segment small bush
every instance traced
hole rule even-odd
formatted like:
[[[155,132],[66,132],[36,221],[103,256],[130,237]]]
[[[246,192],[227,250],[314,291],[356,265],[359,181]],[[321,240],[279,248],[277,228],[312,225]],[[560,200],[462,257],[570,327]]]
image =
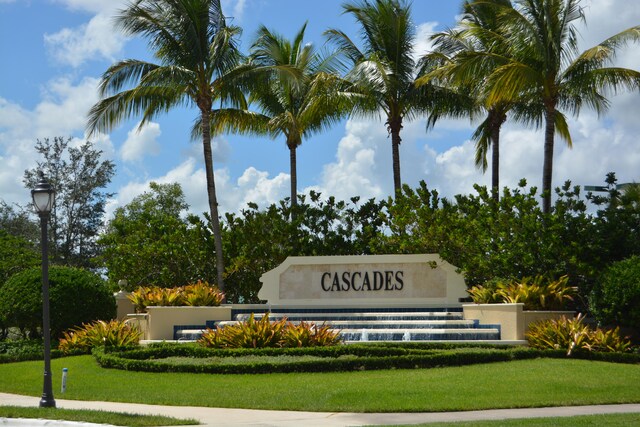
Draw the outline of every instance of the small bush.
[[[325,324],[318,326],[315,324],[302,321],[296,325],[289,322],[283,334],[282,343],[282,347],[304,347],[331,346],[339,344],[341,340],[338,333],[330,329],[330,326]]]
[[[568,356],[580,351],[601,352],[626,352],[631,350],[631,342],[621,336],[618,329],[605,331],[600,329],[593,330],[583,323],[584,316],[580,315],[572,319],[563,318],[556,320],[547,320],[531,325],[527,337],[530,346],[539,349],[547,349],[564,350]]]
[[[165,288],[155,287],[140,287],[128,297],[134,305],[137,312],[145,312],[147,306],[219,306],[224,298],[224,294],[215,286],[211,286],[206,282],[198,281],[197,283],[188,285],[183,287]]]
[[[82,327],[75,328],[65,332],[63,337],[59,343],[59,349],[66,354],[73,352],[77,350],[85,352],[89,352],[93,348],[99,346],[104,346],[114,348],[128,348],[138,344],[141,334],[135,327],[116,320],[109,321],[111,322],[98,321],[88,324],[83,324]]]
[[[281,347],[283,330],[286,325],[286,318],[275,322],[271,322],[268,315],[263,316],[260,320],[256,321],[252,313],[248,320],[229,325],[213,330],[207,329],[199,341],[203,346],[219,348],[252,348]]]
[[[599,284],[594,289],[589,298],[590,308],[599,323],[606,325],[615,325],[634,328],[636,331],[640,331],[640,257],[637,256],[615,263],[603,273]]]
[[[51,335],[55,338],[59,337],[64,330],[92,321],[102,319],[111,319],[115,314],[116,306],[115,299],[102,279],[97,275],[85,270],[67,267],[53,266],[49,269],[50,306]],[[40,331],[42,323],[42,281],[40,268],[34,268],[19,273],[11,277],[0,290],[0,313],[4,313],[5,322],[6,326],[19,328],[23,335],[27,336],[36,337],[41,335]]]
[[[302,322],[296,325],[283,318],[279,321],[270,322],[268,314],[256,321],[252,313],[248,320],[232,325],[228,325],[215,330],[207,329],[198,342],[203,346],[214,348],[258,348],[281,347],[306,347],[331,346],[339,344],[341,340],[337,332],[330,330],[329,326],[324,324],[319,327],[312,323]]]
[[[524,310],[562,310],[574,299],[576,292],[574,288],[568,285],[568,276],[563,276],[556,280],[547,280],[542,276],[537,276],[533,278],[526,277],[520,280],[490,282],[483,286],[475,286],[468,290],[473,301],[478,304],[497,303],[524,303]]]
[[[224,298],[224,294],[215,286],[211,286],[207,282],[199,281],[197,283],[188,285],[184,287],[183,292],[185,305],[190,306],[219,306],[222,302]]]

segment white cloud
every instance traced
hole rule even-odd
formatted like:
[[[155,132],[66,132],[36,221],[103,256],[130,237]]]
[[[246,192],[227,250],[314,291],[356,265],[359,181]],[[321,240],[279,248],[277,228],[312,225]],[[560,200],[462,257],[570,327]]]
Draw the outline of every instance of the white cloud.
[[[237,22],[241,22],[243,17],[244,12],[246,5],[246,0],[222,0],[222,8],[223,12],[226,17],[235,19]]]
[[[49,81],[42,91],[43,99],[31,111],[0,97],[0,197],[8,203],[27,203],[29,195],[22,183],[23,171],[33,167],[41,160],[34,148],[37,139],[83,135],[88,108],[97,100],[96,87],[97,81],[88,77],[75,84],[69,79],[63,78]],[[109,137],[105,135],[97,135],[91,139],[97,148],[103,151],[105,159],[113,158],[114,151]],[[85,139],[75,137],[72,144],[80,144]]]
[[[126,4],[127,0],[55,0],[56,3],[63,4],[71,10],[77,11],[97,13],[113,11],[122,7]]]
[[[436,22],[427,22],[417,25],[416,38],[416,42],[414,46],[414,57],[416,60],[420,58],[433,49],[433,44],[430,39],[430,36],[436,31],[436,27],[440,24]]]
[[[231,178],[228,169],[222,168],[214,171],[215,182],[220,214],[227,212],[238,212],[250,202],[256,203],[260,206],[264,207],[276,202],[287,196],[290,179],[289,175],[281,173],[270,180],[268,173],[249,167],[234,183]],[[179,183],[184,191],[186,201],[190,207],[190,213],[201,214],[209,211],[208,199],[206,187],[206,177],[204,168],[200,167],[198,159],[191,157],[163,175],[150,178],[142,182],[130,182],[118,189],[115,197],[107,202],[105,218],[110,219],[117,208],[125,205],[144,192],[149,190],[149,183],[153,181],[160,183]]]
[[[93,59],[105,59],[111,62],[122,49],[126,38],[114,29],[112,21],[112,10],[108,8],[107,12],[97,14],[87,23],[75,28],[64,28],[56,33],[44,35],[45,44],[53,58],[58,62],[74,67],[78,67],[87,61]]]
[[[160,126],[158,123],[150,122],[139,128],[139,122],[133,129],[128,132],[126,140],[120,149],[120,156],[124,161],[129,162],[140,161],[146,156],[153,156],[160,153],[160,145],[157,139],[161,134]]]
[[[392,165],[387,156],[379,154],[380,150],[389,143],[386,140],[386,131],[382,123],[364,120],[348,120],[346,126],[346,134],[339,142],[335,162],[325,165],[322,174],[320,183],[315,189],[320,191],[327,196],[332,195],[339,199],[347,199],[355,195],[359,195],[363,198],[380,197],[387,193],[385,186],[381,185],[380,180],[382,176],[390,176],[386,171],[385,164]]]
[[[38,104],[35,110],[36,120],[36,134],[39,138],[53,135],[68,135],[85,127],[87,114],[92,105],[98,101],[97,87],[98,79],[85,77],[76,85],[70,78],[60,78],[50,81],[43,90],[42,96],[43,100]]]

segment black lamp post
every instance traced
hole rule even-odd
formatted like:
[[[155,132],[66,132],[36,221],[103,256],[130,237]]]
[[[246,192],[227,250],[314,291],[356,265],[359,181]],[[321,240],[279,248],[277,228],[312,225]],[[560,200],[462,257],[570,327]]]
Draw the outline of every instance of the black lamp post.
[[[50,334],[49,288],[48,267],[48,244],[47,223],[55,198],[55,191],[45,178],[41,171],[39,174],[40,179],[35,188],[31,192],[33,201],[36,211],[40,215],[41,227],[42,267],[42,286],[43,308],[43,325],[44,353],[44,376],[43,393],[39,405],[41,407],[55,407],[56,405],[53,394],[52,385],[52,379],[50,363]]]

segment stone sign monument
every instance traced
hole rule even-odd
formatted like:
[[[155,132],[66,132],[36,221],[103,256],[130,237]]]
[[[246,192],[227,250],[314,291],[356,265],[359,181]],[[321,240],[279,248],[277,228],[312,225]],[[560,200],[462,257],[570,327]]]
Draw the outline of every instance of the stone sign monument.
[[[464,280],[461,274],[457,272],[455,267],[443,260],[436,254],[416,255],[323,256],[319,257],[289,257],[278,267],[262,275],[261,280],[263,285],[257,297],[274,305],[319,306],[432,306],[460,306],[460,298],[468,297]]]

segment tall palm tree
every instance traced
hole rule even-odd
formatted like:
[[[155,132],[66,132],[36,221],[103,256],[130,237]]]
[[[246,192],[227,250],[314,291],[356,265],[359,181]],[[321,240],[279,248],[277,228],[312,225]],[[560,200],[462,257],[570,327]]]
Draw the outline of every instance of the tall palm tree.
[[[283,135],[290,154],[291,190],[290,194],[292,207],[297,204],[297,148],[301,145],[304,138],[321,131],[338,122],[347,112],[348,99],[341,95],[340,86],[341,81],[336,73],[338,64],[334,55],[324,55],[314,49],[313,44],[304,44],[305,22],[291,42],[263,26],[259,29],[257,37],[251,48],[250,63],[253,68],[251,81],[248,87],[250,94],[250,104],[256,104],[260,113],[252,117],[256,124],[253,128],[245,127],[245,131],[271,134],[272,138]]]
[[[345,78],[353,84],[352,90],[362,95],[355,104],[354,113],[366,115],[379,115],[381,110],[386,117],[386,127],[391,137],[394,187],[396,195],[401,189],[401,177],[399,151],[401,140],[400,133],[405,119],[411,119],[427,111],[429,106],[428,99],[429,86],[416,87],[416,61],[414,57],[415,27],[411,20],[409,4],[404,0],[362,0],[343,4],[343,12],[352,14],[360,26],[363,49],[358,48],[355,42],[341,30],[331,29],[325,32],[329,40],[337,45],[353,66]]]
[[[487,60],[477,62],[477,52],[490,57],[492,51],[502,51],[507,42],[507,38],[496,18],[496,7],[511,7],[511,0],[487,0],[478,4],[468,0],[463,3],[462,14],[456,27],[432,35],[431,39],[434,43],[434,50],[421,59],[421,75],[416,84],[421,85],[434,79],[444,79],[446,83],[460,91],[471,95],[474,102],[474,108],[462,113],[473,117],[481,110],[485,111],[486,117],[477,128],[472,137],[475,141],[476,148],[475,163],[484,173],[487,169],[487,153],[492,150],[492,194],[495,201],[499,199],[500,130],[507,118],[507,114],[513,106],[506,102],[497,102],[492,105],[487,105],[486,94],[483,90],[485,80],[497,64]],[[441,103],[432,110],[429,116],[428,125],[433,126],[440,115],[459,116],[460,110],[451,110],[449,105]]]
[[[126,59],[113,65],[103,74],[100,85],[102,99],[90,109],[87,127],[90,133],[97,131],[109,131],[126,118],[142,115],[141,126],[160,114],[167,112],[173,107],[189,105],[198,107],[206,174],[209,208],[215,241],[216,261],[218,287],[224,292],[222,245],[213,167],[210,122],[214,105],[218,101],[233,104],[242,104],[242,96],[232,83],[233,71],[240,59],[236,39],[240,32],[239,28],[227,25],[221,9],[220,0],[137,0],[128,4],[116,17],[116,24],[126,35],[146,37],[158,64],[134,59]]]
[[[609,103],[605,94],[623,89],[640,89],[640,72],[633,70],[611,66],[617,50],[628,43],[640,40],[640,26],[632,27],[579,54],[575,22],[585,19],[579,0],[514,0],[514,8],[501,8],[499,20],[509,34],[510,42],[504,55],[505,63],[496,68],[488,80],[488,103],[511,102],[520,99],[541,104],[543,108],[545,132],[543,175],[543,212],[548,213],[551,209],[552,172],[553,168],[554,136],[557,130],[558,117],[565,109],[577,115],[583,106],[587,105],[600,114],[607,110]],[[568,127],[563,132],[568,136]]]

